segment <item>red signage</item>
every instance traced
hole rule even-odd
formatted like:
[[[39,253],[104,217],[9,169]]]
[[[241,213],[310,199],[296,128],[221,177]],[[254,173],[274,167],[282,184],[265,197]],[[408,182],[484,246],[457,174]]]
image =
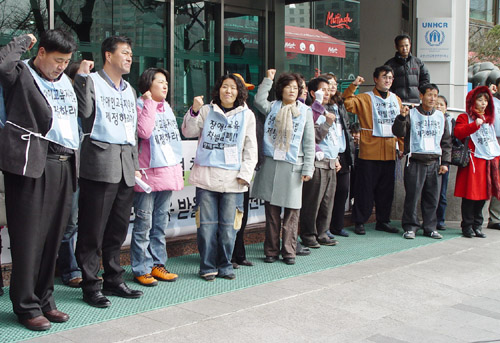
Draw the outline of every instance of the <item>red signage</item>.
[[[318,30],[312,29],[289,26],[285,26],[285,51],[294,53],[327,56],[345,58],[345,43],[326,34]]]
[[[353,20],[349,15],[349,13],[346,13],[345,17],[342,17],[340,13],[330,12],[330,10],[327,14],[326,19],[326,25],[332,28],[346,29],[350,30],[351,29],[349,25],[347,25],[353,21]]]

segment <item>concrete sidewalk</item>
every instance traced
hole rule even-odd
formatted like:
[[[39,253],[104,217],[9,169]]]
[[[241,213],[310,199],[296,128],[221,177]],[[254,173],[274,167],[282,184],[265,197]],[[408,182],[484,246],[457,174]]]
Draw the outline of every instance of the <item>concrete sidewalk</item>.
[[[500,231],[485,229],[486,239],[467,239],[462,237],[317,273],[296,277],[120,319],[37,338],[28,342],[144,342],[383,342],[500,342]],[[459,223],[449,224],[459,228]],[[354,234],[348,239],[357,239]],[[304,262],[308,257],[300,257]]]

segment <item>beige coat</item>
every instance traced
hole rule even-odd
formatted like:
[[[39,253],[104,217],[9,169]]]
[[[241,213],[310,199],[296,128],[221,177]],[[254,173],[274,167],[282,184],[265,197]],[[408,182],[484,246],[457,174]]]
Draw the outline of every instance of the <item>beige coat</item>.
[[[241,178],[250,184],[258,158],[258,152],[256,134],[256,125],[254,113],[250,110],[246,104],[225,113],[216,104],[212,103],[214,110],[228,117],[245,110],[245,120],[243,149],[240,156],[241,164],[240,170],[231,170],[214,167],[208,167],[195,164],[190,174],[189,181],[194,186],[211,191],[224,193],[228,192],[237,193],[246,192],[249,188],[238,183],[237,178]],[[188,138],[200,138],[204,128],[205,120],[210,110],[210,105],[204,105],[200,110],[198,116],[192,116],[189,109],[185,115],[181,129],[184,136]]]

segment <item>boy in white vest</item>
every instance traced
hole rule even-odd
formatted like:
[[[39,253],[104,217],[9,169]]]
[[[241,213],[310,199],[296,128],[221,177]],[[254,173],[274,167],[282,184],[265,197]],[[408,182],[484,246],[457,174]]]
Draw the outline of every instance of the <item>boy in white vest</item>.
[[[435,108],[439,90],[435,84],[427,84],[419,88],[421,105],[397,116],[391,128],[395,136],[405,136],[405,153],[407,157],[404,176],[404,183],[406,192],[403,211],[402,224],[404,231],[403,237],[407,239],[414,239],[417,231],[422,228],[425,236],[437,239],[443,238],[436,230],[437,219],[436,212],[439,198],[441,183],[440,175],[448,171],[451,158],[451,139],[448,123],[443,113]],[[417,203],[421,197],[421,204],[423,223],[419,222],[417,212]]]

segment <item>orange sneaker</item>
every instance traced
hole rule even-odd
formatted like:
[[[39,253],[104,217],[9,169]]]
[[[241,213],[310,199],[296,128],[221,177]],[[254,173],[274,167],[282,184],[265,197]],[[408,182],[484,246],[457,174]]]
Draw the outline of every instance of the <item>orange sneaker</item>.
[[[150,274],[146,274],[136,277],[134,277],[134,281],[144,286],[148,286],[149,287],[158,285],[158,281]]]
[[[178,276],[177,274],[171,273],[166,270],[163,265],[157,265],[152,268],[151,275],[155,278],[160,281],[163,281],[172,282],[177,280]]]

